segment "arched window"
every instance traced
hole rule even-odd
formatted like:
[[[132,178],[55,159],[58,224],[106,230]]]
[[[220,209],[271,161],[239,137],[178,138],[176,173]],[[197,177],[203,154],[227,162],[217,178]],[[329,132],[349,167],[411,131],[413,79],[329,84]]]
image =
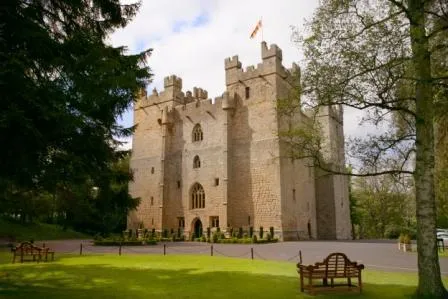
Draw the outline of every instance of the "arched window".
[[[201,162],[199,156],[196,155],[194,158],[193,164],[193,168],[200,168],[201,166]]]
[[[195,142],[203,140],[203,133],[200,124],[196,124],[193,129],[192,135],[192,139],[194,143]]]
[[[191,208],[194,209],[200,209],[205,208],[205,193],[203,187],[199,183],[195,183],[192,188],[191,191]]]

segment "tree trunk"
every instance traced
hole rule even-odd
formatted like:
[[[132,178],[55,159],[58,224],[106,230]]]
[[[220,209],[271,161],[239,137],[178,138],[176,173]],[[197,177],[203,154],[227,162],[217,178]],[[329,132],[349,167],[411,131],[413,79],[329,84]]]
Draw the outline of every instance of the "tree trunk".
[[[434,119],[433,94],[431,76],[430,53],[428,49],[428,39],[426,35],[425,28],[424,0],[408,0],[408,15],[410,19],[410,32],[412,51],[412,61],[417,79],[416,84],[416,163],[414,176],[416,189],[417,244],[418,248],[418,273],[419,279],[417,293],[418,297],[447,298],[448,294],[442,284],[436,241],[436,213],[434,187],[434,129],[433,125]]]

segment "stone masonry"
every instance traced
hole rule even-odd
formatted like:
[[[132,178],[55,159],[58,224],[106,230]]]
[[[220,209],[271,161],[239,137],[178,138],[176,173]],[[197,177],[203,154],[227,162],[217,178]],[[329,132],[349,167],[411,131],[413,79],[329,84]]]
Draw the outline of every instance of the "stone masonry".
[[[130,185],[130,194],[141,199],[140,206],[128,215],[128,228],[142,227],[159,231],[181,228],[186,235],[199,234],[209,227],[225,231],[230,227],[237,228],[242,227],[246,232],[251,225],[256,233],[262,225],[265,231],[274,226],[276,236],[283,240],[312,239],[346,239],[351,237],[351,227],[349,214],[348,183],[345,177],[324,173],[307,166],[304,161],[290,159],[286,154],[286,145],[279,141],[278,133],[283,125],[276,107],[277,99],[288,96],[295,83],[294,74],[300,71],[295,64],[288,70],[282,64],[282,50],[274,44],[269,47],[263,41],[261,47],[262,63],[242,69],[238,56],[225,59],[226,91],[212,102],[203,88],[196,88],[186,92],[182,92],[182,80],[174,75],[164,78],[164,91],[158,92],[154,89],[151,95],[142,94],[134,108],[134,121],[137,127],[133,137],[131,168],[134,173],[134,180]],[[341,106],[324,110],[319,115],[327,151],[322,155],[336,167],[344,167],[343,113]],[[301,123],[310,119],[301,112],[294,116],[294,121]]]

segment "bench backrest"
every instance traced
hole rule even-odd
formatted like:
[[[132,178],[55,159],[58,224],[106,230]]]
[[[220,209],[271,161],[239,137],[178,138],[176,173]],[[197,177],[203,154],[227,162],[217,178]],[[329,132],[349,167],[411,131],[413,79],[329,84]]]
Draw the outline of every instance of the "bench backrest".
[[[41,248],[36,246],[30,242],[23,242],[16,246],[15,249],[17,251],[24,251],[37,250],[39,251],[43,249]]]
[[[326,273],[333,275],[344,275],[352,268],[349,260],[345,254],[341,253],[332,253],[324,260],[322,264],[325,265],[325,269]]]

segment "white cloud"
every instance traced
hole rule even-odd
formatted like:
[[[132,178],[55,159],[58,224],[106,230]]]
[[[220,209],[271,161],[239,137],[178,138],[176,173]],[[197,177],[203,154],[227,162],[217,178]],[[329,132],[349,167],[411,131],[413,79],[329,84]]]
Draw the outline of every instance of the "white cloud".
[[[287,68],[294,62],[299,62],[302,58],[300,50],[292,40],[292,25],[302,29],[305,19],[311,19],[312,14],[317,5],[318,0],[300,1],[295,0],[265,1],[252,0],[248,1],[203,1],[199,0],[189,1],[154,1],[144,0],[140,11],[131,24],[111,36],[111,42],[115,45],[127,45],[131,53],[153,47],[153,53],[148,62],[154,74],[153,82],[148,89],[155,87],[160,91],[163,87],[163,77],[173,74],[180,76],[183,80],[183,90],[191,90],[194,86],[201,87],[207,90],[211,98],[221,95],[225,90],[224,58],[238,55],[244,67],[261,62],[261,31],[253,41],[249,36],[259,18],[263,18],[263,38],[268,44],[275,43],[283,50],[283,63]],[[349,135],[358,135],[356,129],[361,113],[347,110],[344,125],[345,133]],[[121,122],[127,125],[132,125],[132,112],[124,114]]]

